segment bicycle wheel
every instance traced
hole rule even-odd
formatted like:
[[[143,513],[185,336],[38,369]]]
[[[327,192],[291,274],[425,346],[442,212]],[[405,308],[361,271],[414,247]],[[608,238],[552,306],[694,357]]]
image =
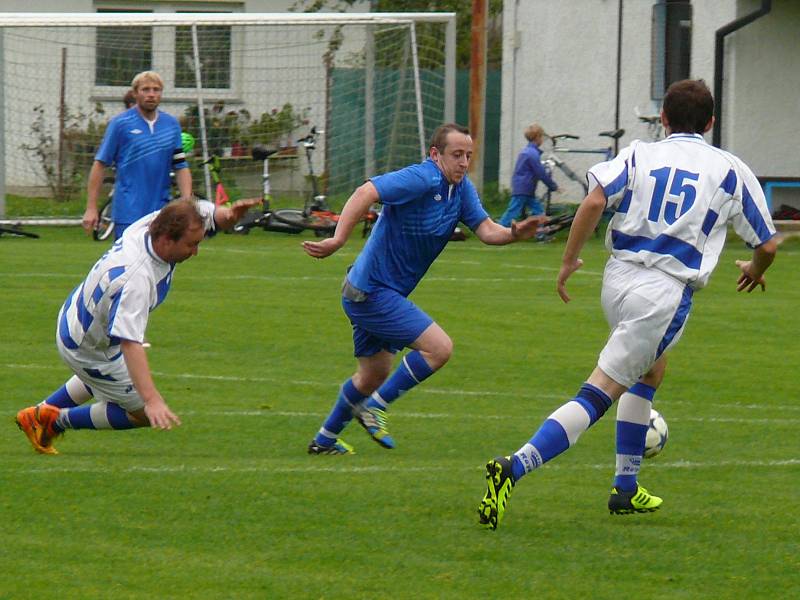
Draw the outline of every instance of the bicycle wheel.
[[[304,228],[301,223],[302,217],[302,211],[295,209],[278,209],[280,210],[268,213],[263,223],[263,230],[270,231],[293,234],[302,232]]]
[[[326,235],[331,235],[336,227],[336,221],[326,214],[320,215],[313,212],[306,216],[301,209],[281,209],[272,213],[274,219],[284,224],[289,225],[300,230],[308,229]]]
[[[37,239],[40,237],[38,234],[33,233],[24,231],[21,229],[21,225],[17,224],[10,227],[0,227],[0,235],[6,234],[7,235]]]
[[[98,222],[92,233],[93,239],[96,241],[103,241],[107,239],[112,235],[114,228],[114,222],[112,218],[112,202],[113,198],[109,198],[99,211],[99,217]]]

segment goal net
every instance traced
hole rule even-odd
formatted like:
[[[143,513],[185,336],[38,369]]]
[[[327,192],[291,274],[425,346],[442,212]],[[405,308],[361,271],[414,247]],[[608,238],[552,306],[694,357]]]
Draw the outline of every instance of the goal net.
[[[322,192],[342,199],[369,175],[386,172],[422,159],[432,130],[454,114],[454,65],[453,14],[339,14],[129,13],[102,12],[84,15],[0,15],[0,79],[4,82],[0,102],[0,217],[31,213],[27,206],[55,207],[51,214],[59,214],[58,206],[71,206],[71,216],[81,215],[88,174],[109,119],[125,110],[123,99],[135,74],[149,69],[160,73],[165,83],[160,109],[178,118],[185,132],[196,140],[189,160],[196,194],[213,196],[213,186],[203,162],[214,155],[220,158],[222,180],[230,199],[261,195],[263,164],[252,158],[252,149],[259,144],[279,151],[269,158],[270,183],[276,206],[296,204],[310,191],[309,166],[316,173]],[[314,127],[320,134],[310,163],[299,140]]]

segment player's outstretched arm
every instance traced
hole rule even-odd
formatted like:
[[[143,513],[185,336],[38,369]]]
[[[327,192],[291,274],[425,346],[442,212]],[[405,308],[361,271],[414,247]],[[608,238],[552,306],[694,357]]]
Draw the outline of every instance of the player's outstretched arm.
[[[229,207],[223,206],[216,206],[214,213],[214,219],[217,227],[226,230],[234,226],[247,212],[251,208],[261,204],[261,198],[253,198],[240,200]]]
[[[741,291],[745,290],[749,293],[759,286],[765,291],[766,283],[763,275],[772,263],[775,257],[777,250],[777,243],[774,237],[753,250],[753,258],[749,261],[736,260],[736,264],[739,268],[741,272],[737,282],[737,291]]]
[[[571,275],[582,266],[583,262],[579,257],[581,251],[587,240],[593,233],[599,222],[606,205],[606,199],[602,187],[598,185],[584,199],[575,215],[571,228],[562,260],[562,264],[557,279],[557,290],[560,297],[565,303],[569,302],[570,298],[566,290],[566,282]]]
[[[549,218],[544,215],[535,215],[527,218],[520,222],[513,221],[510,227],[505,227],[497,223],[490,218],[485,219],[475,230],[476,236],[484,243],[488,245],[503,245],[523,240],[529,239],[534,236],[542,225],[547,222]]]
[[[169,408],[155,386],[151,374],[144,349],[138,341],[122,340],[120,346],[129,373],[134,386],[145,403],[144,412],[153,428],[171,429],[172,425],[181,425],[180,419]]]
[[[304,251],[310,256],[316,258],[324,258],[334,253],[345,244],[355,226],[367,213],[372,205],[380,200],[377,189],[371,181],[367,181],[356,189],[345,204],[339,217],[333,237],[317,241],[306,241],[302,243]]]
[[[98,203],[98,199],[101,191],[105,168],[102,162],[95,160],[89,173],[87,192],[87,205],[82,220],[82,227],[89,236],[96,226],[99,220]]]

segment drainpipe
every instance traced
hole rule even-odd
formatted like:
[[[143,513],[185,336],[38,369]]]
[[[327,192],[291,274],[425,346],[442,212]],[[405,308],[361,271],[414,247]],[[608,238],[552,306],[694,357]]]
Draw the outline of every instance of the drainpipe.
[[[616,74],[615,116],[614,127],[617,130],[620,126],[620,104],[621,82],[621,62],[623,31],[623,0],[618,0],[618,18],[617,41]],[[619,138],[614,138],[614,155],[616,156],[619,152]]]
[[[771,9],[772,0],[763,0],[760,8],[725,25],[716,31],[715,38],[714,96],[715,100],[716,116],[712,134],[712,144],[716,147],[721,147],[721,132],[723,105],[723,90],[724,48],[724,38],[728,35],[769,13]]]

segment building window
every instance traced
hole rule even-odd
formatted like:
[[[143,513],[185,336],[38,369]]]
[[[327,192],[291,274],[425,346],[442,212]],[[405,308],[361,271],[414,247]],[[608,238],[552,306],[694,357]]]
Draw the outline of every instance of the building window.
[[[229,89],[231,85],[231,26],[197,26],[198,53],[201,66],[202,87],[208,89]],[[194,51],[191,26],[178,26],[175,32],[175,62],[174,67],[176,88],[196,88],[194,60]]]
[[[140,72],[152,69],[153,55],[153,33],[151,27],[108,27],[98,26],[96,32],[95,86],[129,86],[134,76]],[[132,10],[98,9],[98,13],[140,12],[145,13],[150,11]]]
[[[651,70],[651,98],[656,101],[660,101],[671,83],[690,77],[691,53],[692,9],[690,0],[658,0],[652,9]]]

